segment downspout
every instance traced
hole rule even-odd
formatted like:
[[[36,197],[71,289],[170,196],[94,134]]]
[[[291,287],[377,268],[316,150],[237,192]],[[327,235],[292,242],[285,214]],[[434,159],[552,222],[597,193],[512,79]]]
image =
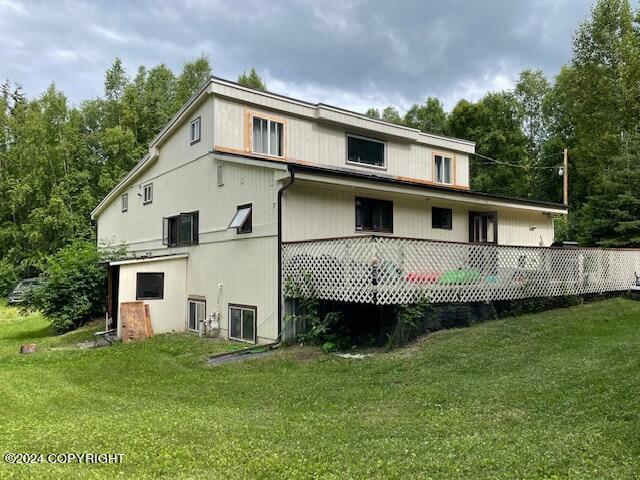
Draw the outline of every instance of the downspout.
[[[278,266],[277,270],[278,278],[278,292],[277,296],[278,306],[277,310],[278,314],[277,323],[278,340],[281,340],[282,326],[283,308],[282,296],[283,292],[282,271],[282,198],[285,191],[294,183],[295,177],[295,170],[293,165],[289,164],[288,169],[290,176],[287,182],[278,190],[277,201],[277,224],[278,258]]]

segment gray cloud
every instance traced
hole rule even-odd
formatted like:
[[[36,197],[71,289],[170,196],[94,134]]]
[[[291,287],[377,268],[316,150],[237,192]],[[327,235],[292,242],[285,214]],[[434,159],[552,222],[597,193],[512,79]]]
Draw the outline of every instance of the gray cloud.
[[[591,8],[585,0],[449,0],[401,0],[245,1],[198,0],[172,1],[76,1],[48,2],[0,0],[0,75],[23,84],[29,96],[40,94],[52,80],[75,102],[102,94],[104,69],[119,55],[132,73],[140,63],[149,66],[164,62],[177,71],[182,63],[203,53],[208,54],[217,75],[233,79],[243,70],[254,65],[265,78],[271,90],[312,101],[320,101],[358,110],[391,104],[403,109],[431,94],[440,97],[449,108],[461,97],[476,99],[488,90],[508,88],[523,68],[541,68],[551,77],[569,59],[572,33]]]

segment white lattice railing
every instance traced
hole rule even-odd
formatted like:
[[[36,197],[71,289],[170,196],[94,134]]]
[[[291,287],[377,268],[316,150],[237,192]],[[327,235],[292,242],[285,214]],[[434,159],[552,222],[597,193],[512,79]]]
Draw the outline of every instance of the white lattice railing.
[[[456,243],[388,237],[372,235],[368,236],[284,243],[283,248],[283,277],[285,292],[297,289],[298,293],[312,294],[324,300],[384,304],[408,304],[425,299],[433,303],[471,302],[587,294],[628,290],[635,282],[634,272],[640,273],[640,250],[626,249],[520,247]]]

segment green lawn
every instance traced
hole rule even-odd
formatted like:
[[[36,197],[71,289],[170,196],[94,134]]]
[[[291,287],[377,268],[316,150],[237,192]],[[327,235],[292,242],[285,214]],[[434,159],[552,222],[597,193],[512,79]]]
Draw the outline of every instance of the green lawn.
[[[92,350],[75,350],[71,345],[92,335],[91,327],[57,338],[40,316],[20,317],[15,310],[0,306],[0,452],[110,452],[126,454],[121,465],[9,465],[0,461],[0,478],[221,478],[377,478],[425,479],[636,478],[640,469],[640,302],[614,299],[572,308],[482,324],[471,328],[439,332],[407,348],[361,360],[346,360],[305,348],[284,349],[271,357],[207,368],[203,361],[204,355],[229,348],[226,344],[185,335],[159,336],[145,342]],[[18,355],[19,345],[28,341],[39,343],[40,351],[32,355]]]

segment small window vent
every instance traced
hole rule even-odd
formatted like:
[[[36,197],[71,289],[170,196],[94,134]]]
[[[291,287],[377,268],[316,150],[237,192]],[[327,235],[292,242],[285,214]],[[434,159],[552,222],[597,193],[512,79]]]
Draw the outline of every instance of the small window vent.
[[[217,185],[220,186],[224,185],[224,176],[223,165],[224,164],[220,163],[217,166]]]

